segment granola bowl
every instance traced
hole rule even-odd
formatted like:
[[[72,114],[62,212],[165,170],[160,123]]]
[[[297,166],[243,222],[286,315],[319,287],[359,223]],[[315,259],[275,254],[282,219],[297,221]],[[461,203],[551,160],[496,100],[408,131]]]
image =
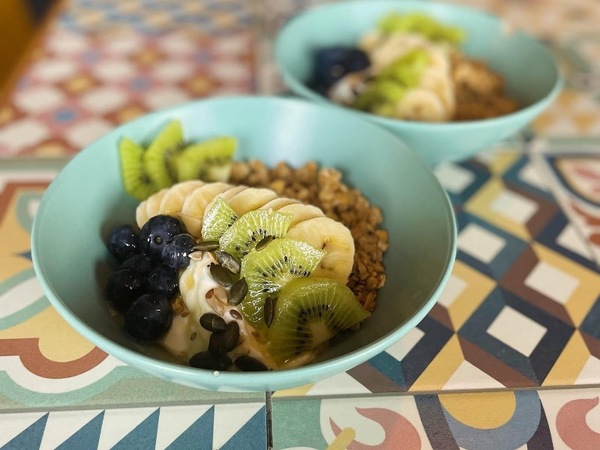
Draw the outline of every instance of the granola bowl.
[[[520,30],[512,29],[505,21],[486,12],[467,7],[429,1],[360,0],[322,5],[306,10],[290,20],[280,31],[276,39],[275,55],[276,63],[285,83],[292,93],[306,99],[337,108],[344,108],[395,133],[430,165],[445,161],[461,160],[488,149],[503,139],[511,137],[529,124],[552,103],[562,87],[563,82],[553,55],[543,43]],[[399,16],[422,15],[464,33],[458,46],[459,52],[468,58],[482,62],[503,80],[505,93],[517,102],[517,110],[490,118],[478,118],[478,114],[455,116],[449,120],[436,117],[426,121],[405,118],[412,116],[385,112],[376,115],[373,110],[359,107],[360,99],[350,103],[330,100],[332,90],[318,91],[309,85],[317,69],[316,56],[318,51],[333,47],[355,48],[360,45],[371,58],[371,65],[365,70],[376,70],[377,65],[392,44],[377,54],[368,48],[365,36],[376,28],[391,13]],[[459,87],[467,84],[456,69],[457,64],[451,59],[447,76],[455,93],[447,101],[455,97],[465,106],[462,110],[473,107],[485,115],[489,109],[484,97],[476,102],[471,101],[473,90],[462,89],[464,102],[458,98]],[[364,88],[364,84],[352,84],[353,72],[345,85],[357,91]],[[433,102],[418,107],[428,110],[441,103]],[[350,89],[338,89],[339,97],[346,97]],[[332,66],[332,70],[353,70],[337,64]],[[480,83],[474,79],[468,86]]]
[[[271,391],[312,383],[354,367],[383,351],[417,325],[434,305],[450,275],[456,253],[456,228],[451,204],[432,172],[417,154],[386,130],[347,112],[293,99],[250,97],[229,97],[202,100],[147,115],[117,128],[83,150],[68,163],[46,191],[37,212],[32,231],[32,254],[35,271],[48,299],[72,327],[92,343],[125,363],[166,380],[203,389],[229,391]],[[117,148],[123,137],[146,143],[172,118],[181,121],[187,140],[201,139],[220,134],[235,136],[239,143],[235,155],[236,161],[256,160],[271,167],[283,162],[296,169],[310,162],[339,170],[345,183],[359,190],[382,214],[381,226],[388,232],[389,246],[382,259],[387,279],[377,294],[375,308],[358,330],[333,341],[317,359],[303,366],[282,370],[251,372],[204,370],[181,363],[160,347],[140,343],[127,336],[111,314],[106,300],[104,286],[115,263],[106,247],[107,234],[115,225],[135,222],[137,202],[125,193]]]

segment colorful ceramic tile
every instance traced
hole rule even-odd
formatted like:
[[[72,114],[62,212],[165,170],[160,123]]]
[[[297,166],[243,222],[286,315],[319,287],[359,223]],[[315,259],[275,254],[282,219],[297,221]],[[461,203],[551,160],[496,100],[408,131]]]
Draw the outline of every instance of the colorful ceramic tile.
[[[242,404],[213,404],[112,409],[96,409],[5,414],[0,425],[0,449],[6,449],[100,449],[167,449],[171,450],[186,449],[265,449],[267,445],[266,408],[265,403],[246,403]]]

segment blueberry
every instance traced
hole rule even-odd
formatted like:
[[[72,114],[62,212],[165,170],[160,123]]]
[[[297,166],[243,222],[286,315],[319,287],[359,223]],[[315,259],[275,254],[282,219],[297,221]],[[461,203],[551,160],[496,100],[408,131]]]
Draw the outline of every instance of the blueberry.
[[[191,253],[196,241],[194,237],[186,233],[182,233],[171,238],[162,249],[162,262],[173,269],[180,269],[188,266],[190,260],[188,255]]]
[[[174,236],[184,231],[180,221],[175,217],[167,215],[158,215],[149,219],[144,225],[141,230],[139,240],[140,248],[141,252],[147,255],[152,262],[159,262],[162,260],[162,250],[166,243]]]
[[[125,268],[114,271],[108,278],[106,288],[106,295],[108,300],[112,302],[118,311],[125,312],[138,297],[146,292],[146,279],[144,275],[132,269]]]
[[[122,262],[131,256],[139,252],[139,234],[136,228],[128,224],[120,225],[112,229],[108,239],[107,246],[111,254],[120,262]]]
[[[154,265],[149,259],[146,255],[140,253],[132,256],[125,260],[119,267],[121,269],[132,269],[141,274],[146,275],[151,271]]]
[[[148,288],[150,292],[159,293],[165,296],[169,301],[178,294],[179,288],[178,271],[162,264],[153,269],[148,276]]]
[[[142,295],[133,303],[124,316],[125,329],[129,335],[136,339],[144,341],[149,341],[157,339],[163,336],[171,326],[173,315],[170,303],[164,295],[153,293]]]
[[[335,83],[349,73],[363,70],[370,66],[370,62],[368,56],[359,49],[351,47],[335,46],[321,49],[315,53],[313,78],[310,83],[311,88],[315,89],[319,93],[323,94]]]

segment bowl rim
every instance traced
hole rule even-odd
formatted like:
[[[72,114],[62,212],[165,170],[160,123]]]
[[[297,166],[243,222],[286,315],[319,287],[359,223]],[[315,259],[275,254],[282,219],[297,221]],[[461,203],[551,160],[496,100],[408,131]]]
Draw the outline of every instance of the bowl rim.
[[[124,346],[106,337],[79,318],[77,314],[64,304],[48,279],[39,254],[40,231],[48,203],[47,199],[70,171],[95,148],[116,135],[123,134],[123,130],[154,117],[166,116],[185,109],[212,103],[270,102],[321,110],[324,106],[301,99],[251,95],[205,98],[154,111],[120,125],[86,146],[68,162],[51,182],[42,197],[33,222],[31,233],[31,251],[34,271],[46,297],[67,323],[85,338],[108,354],[134,367],[165,379],[167,374],[173,382],[197,379],[196,388],[231,391],[227,386],[234,386],[241,381],[243,388],[234,390],[244,392],[267,391],[267,386],[280,386],[273,390],[303,385],[348,370],[385,350],[418,324],[428,313],[437,301],[452,272],[457,252],[457,223],[449,197],[435,176],[422,159],[399,138],[392,133],[372,123],[367,125],[378,128],[378,132],[388,135],[412,153],[437,185],[443,195],[450,236],[449,248],[445,258],[444,269],[427,301],[398,327],[386,335],[351,353],[299,367],[265,372],[221,372],[195,368],[155,358]],[[328,113],[342,115],[346,121],[369,122],[341,110]],[[225,385],[226,389],[219,389],[220,385]]]
[[[490,12],[463,5],[458,5],[433,1],[405,0],[399,2],[395,0],[350,0],[340,3],[329,3],[313,6],[301,12],[289,20],[277,33],[274,45],[274,58],[277,66],[285,82],[294,93],[299,92],[308,99],[335,108],[347,110],[368,120],[374,121],[390,128],[411,128],[417,131],[428,132],[434,127],[441,130],[450,131],[470,130],[474,127],[491,126],[512,122],[516,118],[527,117],[533,112],[549,104],[556,98],[563,88],[565,82],[556,60],[547,46],[534,36],[520,28],[513,32],[520,35],[536,46],[552,63],[554,79],[551,89],[540,99],[511,113],[496,117],[454,122],[428,122],[404,120],[385,117],[337,104],[307,87],[305,83],[293,76],[282,62],[284,51],[284,40],[288,40],[288,35],[296,24],[307,20],[323,11],[350,8],[365,5],[387,5],[391,8],[409,9],[416,6],[421,10],[437,9],[451,11],[456,11],[476,15],[501,25],[505,20]]]

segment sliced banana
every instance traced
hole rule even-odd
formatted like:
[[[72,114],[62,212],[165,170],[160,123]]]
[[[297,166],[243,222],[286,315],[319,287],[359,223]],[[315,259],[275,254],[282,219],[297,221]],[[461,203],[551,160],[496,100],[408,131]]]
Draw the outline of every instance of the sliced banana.
[[[270,201],[277,198],[278,194],[273,190],[266,188],[261,188],[249,187],[249,188],[242,190],[230,198],[228,202],[232,209],[240,216],[247,212],[261,208],[265,204]]]
[[[297,224],[304,221],[319,217],[324,217],[325,215],[321,209],[313,205],[309,205],[301,203],[294,203],[284,206],[277,210],[279,212],[292,214],[293,218],[289,228],[293,227]]]
[[[205,209],[213,200],[217,195],[232,188],[232,185],[222,182],[216,182],[214,183],[208,183],[195,189],[188,195],[184,201],[179,215],[187,230],[191,234],[196,237],[201,237],[202,223]]]
[[[341,223],[327,217],[316,217],[299,223],[288,230],[286,237],[299,240],[307,243],[315,248],[325,250],[326,254],[321,261],[318,267],[313,271],[312,276],[319,277],[333,278],[342,282],[346,283],[353,267],[355,247],[353,238],[348,228]]]
[[[170,188],[164,188],[153,194],[145,200],[140,203],[136,209],[136,222],[140,230],[144,224],[148,221],[148,219],[159,214],[160,214],[160,204],[162,199],[169,189]]]
[[[165,194],[162,198],[159,208],[161,214],[177,215],[180,213],[183,203],[188,195],[197,188],[202,186],[206,183],[201,180],[191,180],[178,183],[172,186]]]
[[[297,200],[285,197],[278,197],[266,203],[258,209],[263,209],[267,210],[272,209],[273,211],[277,211],[281,208],[288,205],[301,203]]]
[[[422,88],[416,88],[406,92],[406,93],[396,105],[395,111],[397,118],[431,122],[437,122],[449,120],[448,112],[439,97],[432,91]]]

